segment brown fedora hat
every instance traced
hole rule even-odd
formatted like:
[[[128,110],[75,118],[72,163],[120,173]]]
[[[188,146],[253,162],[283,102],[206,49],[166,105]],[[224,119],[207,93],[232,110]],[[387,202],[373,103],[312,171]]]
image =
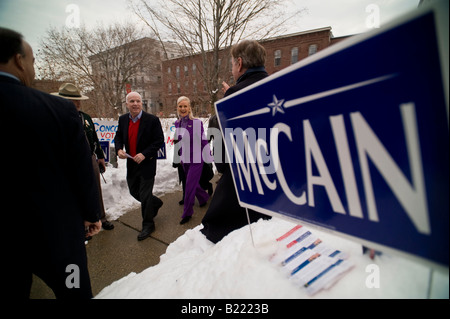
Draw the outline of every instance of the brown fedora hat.
[[[70,83],[65,83],[60,86],[60,87],[58,92],[50,93],[53,95],[59,96],[63,98],[74,100],[85,100],[89,99],[89,97],[82,95],[80,91],[74,84]]]

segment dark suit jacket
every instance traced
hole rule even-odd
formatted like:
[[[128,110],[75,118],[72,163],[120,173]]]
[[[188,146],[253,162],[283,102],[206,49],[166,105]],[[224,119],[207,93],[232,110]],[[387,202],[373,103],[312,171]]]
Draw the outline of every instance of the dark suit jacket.
[[[85,137],[80,118],[72,102],[67,100],[26,87],[14,79],[0,75],[0,127],[2,139],[2,152],[0,156],[1,178],[3,186],[1,193],[3,237],[9,241],[5,246],[11,256],[6,254],[10,272],[8,276],[15,277],[11,272],[32,271],[41,276],[61,276],[69,264],[77,264],[82,272],[87,271],[86,261],[84,220],[95,222],[99,220],[100,212],[98,191],[92,165],[91,153]]]
[[[129,158],[127,161],[127,174],[129,175],[136,176],[136,174],[140,174],[145,178],[151,178],[155,176],[157,163],[157,151],[161,148],[164,143],[164,136],[159,118],[143,111],[139,126],[136,151],[137,153],[141,153],[145,156],[145,160],[140,163],[139,165]],[[128,139],[129,113],[119,116],[118,127],[115,137],[115,142],[116,152],[121,149],[127,151],[129,150]]]
[[[214,140],[214,149],[218,149],[222,146],[222,163],[215,163],[218,170],[222,175],[216,187],[214,194],[207,211],[202,221],[204,228],[200,230],[211,242],[216,243],[231,232],[248,224],[247,215],[245,209],[240,206],[234,186],[230,165],[229,163],[225,163],[225,144],[223,140],[219,141]],[[228,89],[225,95],[226,97],[268,76],[267,72],[262,68],[258,68],[246,73],[239,78],[236,85]],[[250,222],[254,222],[261,218],[267,219],[269,217],[249,209],[248,211]],[[214,127],[219,128],[217,119],[211,118],[209,127]]]

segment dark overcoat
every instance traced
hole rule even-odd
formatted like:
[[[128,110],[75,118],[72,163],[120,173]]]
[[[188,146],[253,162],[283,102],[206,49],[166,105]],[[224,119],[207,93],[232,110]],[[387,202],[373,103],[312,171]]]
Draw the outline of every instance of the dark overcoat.
[[[2,133],[1,178],[3,187],[1,192],[3,249],[2,267],[7,267],[7,271],[2,271],[3,277],[2,284],[7,296],[25,297],[31,284],[31,273],[37,274],[53,289],[57,297],[90,297],[91,293],[87,264],[84,221],[97,222],[100,216],[99,195],[92,165],[91,153],[84,133],[79,115],[72,101],[61,98],[26,87],[18,81],[9,77],[0,75],[0,128]],[[66,285],[66,278],[75,272],[72,284],[79,283],[79,288],[71,288]]]
[[[208,209],[202,221],[204,228],[200,231],[211,241],[216,243],[231,232],[248,224],[246,212],[239,204],[233,181],[230,165],[224,161],[226,155],[223,140],[219,141],[213,140],[215,150],[222,146],[222,160],[214,163],[222,176],[218,183]],[[228,96],[268,76],[264,68],[251,69],[239,78],[236,85],[231,87],[226,91],[225,96]],[[270,217],[248,209],[250,222],[254,222],[261,218],[266,219]],[[211,118],[209,127],[214,127],[220,130],[217,120]]]

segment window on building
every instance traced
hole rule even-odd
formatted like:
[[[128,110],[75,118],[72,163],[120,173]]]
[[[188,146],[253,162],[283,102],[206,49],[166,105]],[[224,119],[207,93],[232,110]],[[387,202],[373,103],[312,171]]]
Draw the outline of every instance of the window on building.
[[[168,83],[168,94],[172,94],[172,83]]]
[[[179,79],[180,75],[180,68],[178,65],[176,68],[176,78]]]
[[[167,71],[169,75],[170,73],[171,75],[171,67],[169,66]]]
[[[317,51],[317,44],[313,44],[309,46],[308,51],[308,55],[312,55],[316,53]]]
[[[197,81],[195,80],[193,80],[193,93],[197,93]]]
[[[142,106],[143,110],[147,112],[149,111],[148,108],[148,100],[146,100],[142,99]]]
[[[197,69],[196,66],[195,62],[192,66],[192,73],[195,77]]]
[[[181,92],[181,88],[180,83],[177,83],[177,93],[180,94]]]
[[[297,62],[298,60],[298,47],[295,47],[291,49],[291,64],[293,64]]]
[[[276,50],[274,53],[274,66],[280,66],[281,64],[281,50]]]

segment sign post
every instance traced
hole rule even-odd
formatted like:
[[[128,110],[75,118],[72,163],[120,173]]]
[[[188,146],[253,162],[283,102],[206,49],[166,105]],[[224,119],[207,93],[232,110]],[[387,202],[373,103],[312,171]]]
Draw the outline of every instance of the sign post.
[[[449,155],[448,90],[448,14],[448,1],[441,1],[434,5],[411,14],[381,29],[345,40],[216,103],[216,108],[236,189],[241,206],[267,214],[301,221],[351,238],[376,249],[394,251],[445,267],[449,266]]]

